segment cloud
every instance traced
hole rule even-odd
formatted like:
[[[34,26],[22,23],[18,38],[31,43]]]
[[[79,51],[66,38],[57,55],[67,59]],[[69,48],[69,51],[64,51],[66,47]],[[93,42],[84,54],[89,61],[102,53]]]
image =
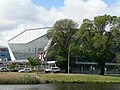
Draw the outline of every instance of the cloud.
[[[22,23],[24,24],[31,23],[37,21],[36,14],[37,12],[38,14],[37,8],[36,10],[35,4],[34,6],[30,0],[10,0],[12,1],[6,0],[0,0],[0,24],[1,22],[0,27],[2,27],[1,30],[7,30],[15,28],[18,26],[20,26],[18,25]]]
[[[79,22],[85,18],[92,18],[96,15],[99,15],[104,13],[107,7],[107,5],[101,0],[74,0],[70,2],[70,0],[65,0],[64,5],[64,7],[62,9],[63,12],[66,16],[67,17],[71,18]]]
[[[43,12],[44,8],[39,6],[39,7],[35,5],[29,0],[0,0],[0,34],[1,38],[0,39],[5,40],[7,40],[11,38],[22,31],[28,28],[43,27],[42,23],[39,23],[40,19],[39,17],[38,17],[40,13],[40,11],[41,7]]]
[[[59,8],[52,7],[49,10],[44,7],[36,5],[32,3],[32,0],[0,0],[0,31],[1,39],[6,40],[10,39],[11,38],[22,31],[28,28],[45,27],[49,26],[53,26],[54,23],[58,20],[64,18],[68,18],[72,19],[80,24],[84,18],[94,19],[92,18],[98,15],[108,14],[113,15],[120,15],[120,2],[113,5],[109,6],[101,0],[64,0],[64,6],[63,6]]]

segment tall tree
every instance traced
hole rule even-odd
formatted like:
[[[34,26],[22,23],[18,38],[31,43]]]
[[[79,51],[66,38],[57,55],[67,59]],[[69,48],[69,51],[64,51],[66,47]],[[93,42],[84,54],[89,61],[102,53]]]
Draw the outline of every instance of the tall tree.
[[[53,37],[53,41],[51,46],[55,45],[53,44],[56,43],[57,48],[56,55],[54,55],[56,60],[56,61],[61,68],[65,67],[64,68],[65,70],[67,69],[67,65],[66,61],[67,63],[67,58],[69,46],[72,41],[73,37],[73,36],[77,30],[78,26],[78,24],[72,20],[70,19],[63,19],[59,20],[54,24],[52,29],[49,30],[47,35],[50,37]]]
[[[116,30],[119,31],[120,29],[120,18],[115,16],[105,15],[103,16],[99,16],[95,17],[93,21],[87,19],[83,20],[83,23],[80,28],[76,35],[78,39],[80,39],[82,41],[81,46],[82,46],[81,49],[87,57],[91,58],[91,59],[96,61],[100,67],[101,72],[100,73],[101,75],[105,75],[104,74],[105,65],[106,61],[114,59],[113,58],[114,53],[115,55],[115,49],[117,44],[115,44],[119,41],[117,41],[115,36],[114,34],[116,33],[112,33]]]

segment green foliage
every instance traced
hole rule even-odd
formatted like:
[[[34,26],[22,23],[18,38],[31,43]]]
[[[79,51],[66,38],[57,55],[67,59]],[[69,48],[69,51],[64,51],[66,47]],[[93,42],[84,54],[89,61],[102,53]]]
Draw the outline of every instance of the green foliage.
[[[29,64],[32,66],[41,65],[41,63],[38,59],[28,58]]]
[[[70,55],[75,56],[82,54],[80,48],[80,46],[79,45],[71,44],[69,47],[69,49]]]
[[[65,69],[63,70],[67,71],[67,55],[64,54],[64,50],[63,52],[62,49],[58,49],[56,53],[58,54],[55,55],[56,65],[62,69]]]
[[[59,20],[55,23],[53,27],[54,29],[51,30],[52,33],[53,31],[54,39],[53,41],[57,43],[58,47],[59,45],[61,49],[65,49],[68,48],[69,45],[71,41],[73,36],[77,30],[77,25],[78,27],[77,23],[70,19],[63,19]]]
[[[61,68],[61,69],[65,69],[66,71],[67,67],[67,61],[63,56],[57,55],[55,59],[56,59],[56,62],[57,66]]]
[[[16,67],[14,63],[10,63],[8,66],[9,69],[11,70],[15,68]]]
[[[90,60],[92,60],[98,63],[100,67],[102,76],[104,73],[105,63],[111,61],[114,57],[116,53],[120,52],[120,18],[116,16],[104,15],[102,16],[98,16],[94,17],[94,20],[84,19],[82,24],[78,31],[77,27],[77,23],[76,23],[70,19],[63,19],[59,20],[54,24],[53,28],[49,30],[48,35],[49,37],[53,37],[53,43],[51,44],[57,43],[56,53],[53,51],[51,51],[50,55],[53,55],[57,62],[59,66],[64,67],[65,64],[67,67],[67,56],[69,51],[71,55],[76,56],[78,55],[82,57],[83,56],[84,56]],[[64,64],[63,66],[60,64]]]
[[[77,30],[78,24],[72,20],[70,19],[63,19],[56,21],[56,22],[53,26],[53,28],[48,31],[47,36],[50,37],[48,38],[53,37],[52,45],[51,46],[55,43],[57,43],[57,48],[53,49],[56,50],[56,54],[52,57],[56,60],[57,64],[58,62],[61,63],[57,65],[64,64],[63,67],[64,65],[64,69],[66,69],[65,66],[66,65],[65,62],[67,62],[68,49],[69,45],[73,42],[73,37]],[[53,55],[54,51],[50,50],[51,51],[47,54],[51,55],[49,54]]]
[[[116,53],[116,62],[119,63],[120,63],[120,52]],[[120,66],[119,65],[117,66],[120,71]]]
[[[116,58],[118,63],[120,63],[120,52],[116,54]]]
[[[120,36],[120,33],[118,33],[120,28],[120,18],[118,17],[107,15],[102,15],[104,16],[99,16],[95,17],[93,21],[91,21],[87,19],[83,20],[83,24],[81,26],[79,30],[76,34],[76,38],[79,38],[81,41],[82,42],[81,45],[82,46],[81,49],[85,56],[90,58],[91,60],[95,60],[99,65],[101,69],[101,74],[103,75],[104,73],[105,63],[110,60],[112,60],[112,59],[114,55],[116,50],[116,46],[118,47],[117,43],[118,44],[120,45],[118,42],[119,40],[120,42],[120,37],[116,37],[116,33],[118,34],[117,36]],[[109,26],[109,30],[105,30],[107,29],[106,28],[108,29],[107,26],[108,28]]]
[[[49,59],[55,59],[56,54],[56,50],[53,48],[50,50],[49,51],[47,55]]]

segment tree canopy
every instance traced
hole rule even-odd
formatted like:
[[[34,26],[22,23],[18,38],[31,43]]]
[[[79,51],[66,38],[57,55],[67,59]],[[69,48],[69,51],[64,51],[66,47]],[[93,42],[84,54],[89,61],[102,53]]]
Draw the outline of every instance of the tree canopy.
[[[116,34],[120,35],[119,31],[120,29],[120,18],[115,16],[105,15],[103,16],[99,16],[95,17],[93,21],[87,19],[83,20],[83,23],[80,28],[77,34],[77,38],[81,38],[79,39],[83,42],[81,44],[82,48],[81,46],[82,49],[81,49],[84,53],[84,54],[89,56],[86,56],[98,63],[99,67],[100,65],[101,73],[99,74],[104,75],[105,63],[108,61],[113,59],[116,53],[116,49],[118,49],[115,47],[118,47],[118,37],[116,37]]]
[[[53,44],[56,43],[57,51],[54,50],[56,54],[54,58],[55,58],[58,65],[59,66],[62,68],[66,69],[67,67],[67,58],[69,45],[73,42],[73,36],[76,32],[78,30],[77,27],[78,29],[78,24],[72,20],[70,19],[63,19],[59,20],[54,24],[52,29],[49,30],[47,35],[49,36],[47,37],[53,37],[52,45],[51,46],[55,45]],[[55,53],[53,51],[53,49],[51,53]],[[49,52],[50,54],[50,51]]]
[[[111,61],[117,56],[118,60],[119,59],[120,45],[120,18],[116,16],[104,15],[102,16],[95,16],[93,20],[85,19],[84,18],[83,22],[78,30],[78,24],[72,20],[70,19],[63,19],[59,20],[54,24],[52,29],[50,29],[47,35],[49,36],[47,37],[53,37],[53,41],[51,46],[55,43],[57,43],[54,49],[54,51],[52,50],[49,51],[50,55],[53,54],[54,58],[57,62],[59,66],[65,69],[67,69],[67,60],[69,48],[70,48],[70,50],[71,54],[76,55],[78,55],[82,57],[82,55],[86,57],[90,60],[97,62],[99,66],[101,71],[100,74],[103,75],[104,75],[105,63]],[[52,48],[53,50],[53,47]]]

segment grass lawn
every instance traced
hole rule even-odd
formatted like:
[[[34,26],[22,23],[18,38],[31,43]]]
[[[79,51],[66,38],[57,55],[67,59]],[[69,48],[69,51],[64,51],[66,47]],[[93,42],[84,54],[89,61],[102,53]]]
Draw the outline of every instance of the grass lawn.
[[[38,75],[41,81],[42,80],[43,80],[47,83],[76,83],[91,84],[97,83],[104,84],[120,84],[120,77],[118,76],[107,76],[95,75],[81,74],[40,74]]]
[[[75,83],[90,84],[120,84],[120,77],[118,76],[105,76],[97,75],[81,74],[55,74],[51,73],[49,74],[31,73],[26,73],[10,72],[0,72],[0,84],[37,84],[46,83],[44,84],[49,83]]]

